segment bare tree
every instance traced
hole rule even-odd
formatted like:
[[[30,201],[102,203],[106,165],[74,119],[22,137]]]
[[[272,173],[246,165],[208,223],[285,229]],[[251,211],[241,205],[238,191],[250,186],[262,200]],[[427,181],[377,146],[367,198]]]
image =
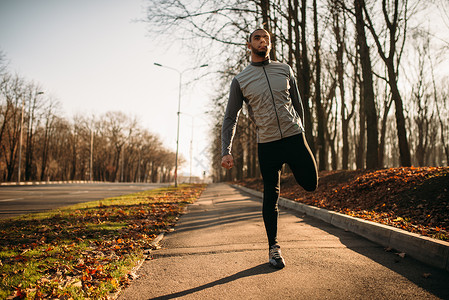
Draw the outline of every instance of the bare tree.
[[[386,137],[387,123],[390,110],[391,106],[392,106],[393,100],[390,94],[385,91],[384,96],[383,109],[382,118],[380,124],[380,132],[379,153],[379,167],[383,167],[384,165],[385,151]]]
[[[35,133],[40,124],[42,116],[42,104],[43,102],[40,96],[43,92],[42,93],[42,88],[38,85],[31,83],[25,88],[26,90],[24,97],[27,99],[28,105],[26,121],[27,126],[26,135],[25,168],[25,180],[30,180],[36,177],[37,168],[35,166],[35,143],[36,145]]]
[[[425,36],[423,41],[416,32],[413,38],[415,50],[417,54],[417,59],[415,62],[417,74],[411,83],[412,88],[411,95],[411,100],[415,107],[414,114],[414,123],[417,130],[414,129],[416,142],[415,143],[415,155],[419,166],[423,166],[426,165],[426,154],[429,150],[430,143],[432,119],[434,119],[434,111],[432,106],[430,93],[431,85],[425,79],[429,77],[425,69],[429,48],[429,38]]]
[[[57,116],[52,123],[53,130],[49,142],[43,144],[37,143],[36,148],[36,152],[41,153],[46,150],[41,146],[48,145],[47,165],[43,176],[50,180],[70,180],[72,172],[71,168],[73,161],[72,154],[73,156],[73,148],[78,148],[78,145],[74,146],[73,143],[73,128],[71,123],[67,120]],[[44,128],[40,127],[36,134],[38,140],[40,141],[44,137]],[[41,174],[37,174],[37,179],[41,179]],[[36,162],[37,166],[41,163],[39,159]]]
[[[310,64],[308,54],[307,37],[309,36],[307,33],[307,0],[301,0],[301,5],[299,4],[299,0],[288,0],[289,9],[288,20],[288,25],[287,29],[289,38],[288,38],[287,42],[289,46],[289,53],[290,57],[288,61],[292,66],[296,65],[296,72],[298,79],[298,86],[304,110],[304,122],[306,137],[312,152],[316,154],[315,141],[313,135],[313,128],[312,115],[310,101],[310,93],[311,75]],[[293,64],[293,56],[295,59],[296,64]]]
[[[14,95],[11,83],[15,80],[11,75],[7,74],[3,74],[1,77],[0,86],[0,113],[1,117],[0,136],[0,144],[2,148],[3,156],[6,155],[5,140],[8,128],[16,111],[17,106],[15,106],[14,101],[15,96]]]
[[[94,116],[90,119],[83,116],[75,116],[71,122],[61,116],[59,103],[56,99],[46,96],[41,96],[41,87],[37,84],[25,82],[22,78],[5,73],[0,76],[0,181],[12,181],[17,173],[17,163],[19,150],[20,132],[22,131],[25,142],[22,157],[25,162],[25,180],[72,180],[76,179],[115,180],[120,170],[121,179],[132,181],[151,180],[152,174],[148,166],[157,161],[159,173],[164,173],[162,177],[170,181],[174,162],[174,153],[164,148],[159,139],[148,131],[141,128],[136,119],[116,112],[108,112],[98,122]],[[168,158],[173,158],[171,163]]]
[[[21,132],[23,129],[23,122],[21,122],[24,112],[24,81],[18,76],[12,76],[7,74],[3,78],[1,86],[2,97],[6,103],[2,107],[2,125],[0,131],[1,152],[6,166],[6,180],[11,181],[13,177],[19,153],[19,141]]]
[[[447,105],[447,101],[440,101],[440,99],[448,99],[449,95],[447,87],[441,94],[437,94],[435,89],[434,94],[436,106],[436,110],[440,127],[440,134],[441,144],[444,150],[445,155],[446,165],[449,165],[449,146],[447,137],[449,136],[449,125],[446,117],[445,122],[443,116],[447,116],[449,114],[449,110]],[[435,83],[434,86],[435,87]]]
[[[327,163],[326,147],[325,136],[325,127],[324,112],[322,104],[321,93],[321,72],[320,39],[318,25],[318,11],[317,4],[316,0],[313,0],[313,11],[314,37],[315,71],[315,93],[314,97],[317,116],[318,127],[317,134],[318,148],[318,152],[319,170],[325,170]]]
[[[429,58],[431,70],[432,85],[434,102],[435,104],[436,114],[438,118],[438,122],[440,126],[440,138],[442,146],[443,147],[446,161],[446,165],[449,165],[449,145],[448,141],[449,133],[449,121],[447,117],[449,114],[449,107],[447,103],[447,99],[449,98],[449,87],[446,82],[448,81],[443,79],[444,84],[440,84],[445,88],[437,88],[435,76],[434,64],[430,56]]]
[[[378,168],[378,142],[377,119],[377,114],[375,106],[372,75],[373,73],[369,48],[366,37],[365,28],[365,20],[364,22],[366,12],[364,10],[365,4],[364,0],[354,0],[354,8],[356,21],[357,41],[362,69],[363,97],[361,101],[363,101],[364,112],[366,116],[367,145],[366,156],[366,167],[369,169]]]
[[[55,99],[49,98],[45,109],[44,122],[43,126],[41,130],[41,142],[40,140],[41,148],[41,157],[40,178],[41,182],[51,178],[47,173],[49,166],[49,162],[51,161],[50,152],[51,143],[53,142],[53,135],[57,128],[54,126],[57,121],[59,113],[59,104]]]
[[[328,4],[333,17],[333,30],[337,47],[336,52],[336,73],[338,78],[338,82],[341,102],[340,110],[341,120],[342,146],[342,169],[348,169],[349,161],[349,127],[350,121],[354,114],[356,97],[352,98],[351,105],[348,105],[346,99],[345,74],[345,67],[344,56],[346,48],[346,28],[347,26],[346,17],[340,4],[336,1],[331,0],[329,4]],[[341,17],[344,20],[340,21]]]
[[[367,26],[376,44],[379,55],[384,62],[388,73],[388,83],[390,87],[395,106],[396,124],[400,156],[402,166],[411,166],[411,160],[409,144],[407,139],[407,135],[403,107],[403,101],[398,86],[398,67],[400,63],[402,51],[406,39],[407,25],[407,21],[409,17],[409,13],[408,0],[382,0],[381,8],[386,27],[388,31],[385,42],[382,41],[375,27],[366,5],[362,7],[364,11],[367,22]],[[399,46],[398,43],[403,42]]]

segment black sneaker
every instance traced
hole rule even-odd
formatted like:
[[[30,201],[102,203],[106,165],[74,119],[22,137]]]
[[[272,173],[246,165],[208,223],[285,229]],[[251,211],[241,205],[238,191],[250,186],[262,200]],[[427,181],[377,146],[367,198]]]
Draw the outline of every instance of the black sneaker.
[[[269,250],[269,261],[270,265],[274,267],[274,268],[281,269],[285,267],[285,262],[281,254],[280,246],[276,244],[276,245],[271,246]]]

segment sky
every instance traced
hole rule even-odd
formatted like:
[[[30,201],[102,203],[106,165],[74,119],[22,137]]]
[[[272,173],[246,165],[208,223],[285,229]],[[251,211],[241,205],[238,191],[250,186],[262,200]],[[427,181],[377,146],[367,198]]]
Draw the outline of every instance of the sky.
[[[199,66],[192,64],[194,60],[182,46],[175,43],[170,47],[147,34],[145,23],[137,21],[145,18],[145,0],[0,0],[0,48],[4,53],[8,62],[8,71],[40,85],[47,96],[57,99],[61,104],[63,113],[68,119],[77,114],[100,116],[107,111],[123,111],[126,115],[138,118],[142,127],[159,136],[165,147],[175,152],[176,146],[179,72],[155,66],[155,62],[181,71]],[[190,151],[192,147],[192,175],[200,175],[205,171],[209,171],[210,164],[206,149],[209,145],[208,132],[211,122],[205,115],[211,93],[207,88],[208,83],[206,78],[188,86],[186,83],[207,72],[207,67],[188,71],[183,74],[179,152],[187,161],[178,173],[188,175],[190,171]]]

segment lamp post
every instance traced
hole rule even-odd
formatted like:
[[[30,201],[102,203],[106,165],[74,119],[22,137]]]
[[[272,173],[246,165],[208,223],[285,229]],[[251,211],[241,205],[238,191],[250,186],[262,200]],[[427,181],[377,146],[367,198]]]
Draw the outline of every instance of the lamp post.
[[[89,168],[90,170],[89,174],[90,182],[94,181],[93,180],[93,151],[94,133],[93,127],[92,125],[91,132],[90,150],[90,166]]]
[[[20,132],[19,143],[19,148],[18,167],[18,174],[17,183],[20,183],[21,181],[21,167],[22,149],[22,142],[24,119],[24,114],[25,100],[22,101],[21,118]],[[36,94],[36,98],[39,95],[44,94],[44,92],[39,92]]]
[[[175,187],[177,187],[178,183],[177,179],[178,165],[179,140],[180,117],[181,91],[182,81],[182,77],[183,73],[189,70],[191,70],[208,66],[207,64],[204,64],[200,66],[196,67],[188,68],[181,71],[177,69],[157,63],[155,61],[154,65],[165,68],[175,71],[179,74],[179,85],[178,89],[179,93],[178,100],[177,123],[177,131],[176,148],[175,169],[175,175],[174,173],[175,181]]]

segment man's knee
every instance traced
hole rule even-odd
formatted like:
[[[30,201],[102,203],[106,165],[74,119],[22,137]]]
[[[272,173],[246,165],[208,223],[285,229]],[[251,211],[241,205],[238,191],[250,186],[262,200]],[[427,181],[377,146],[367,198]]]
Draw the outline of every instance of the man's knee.
[[[312,192],[316,190],[318,186],[317,182],[316,182],[312,184],[305,184],[301,186],[307,191],[310,192]]]
[[[318,185],[318,178],[309,178],[305,179],[303,178],[299,178],[295,177],[296,180],[299,185],[305,189],[303,190],[309,191],[307,192],[312,192],[316,190]]]
[[[316,190],[318,185],[318,177],[312,178],[309,177],[315,177],[309,175],[308,178],[305,176],[300,176],[294,173],[294,176],[297,183],[307,191],[310,192],[312,192]]]

